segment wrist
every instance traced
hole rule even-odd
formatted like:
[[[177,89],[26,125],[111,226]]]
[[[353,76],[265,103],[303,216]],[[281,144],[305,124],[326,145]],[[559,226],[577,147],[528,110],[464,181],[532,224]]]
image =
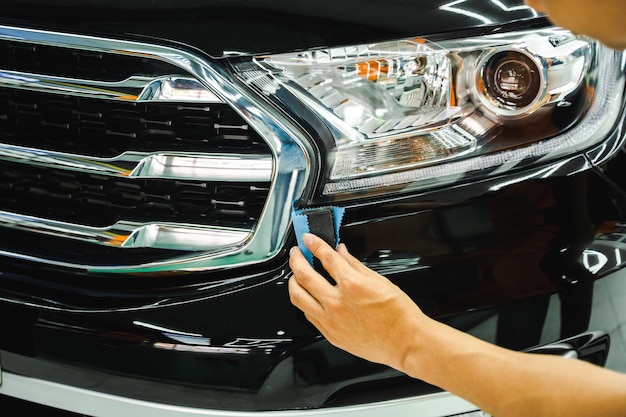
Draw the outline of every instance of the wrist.
[[[403,332],[397,339],[397,354],[393,356],[394,362],[391,366],[400,371],[412,377],[420,379],[425,379],[428,361],[436,360],[433,354],[432,350],[434,346],[438,322],[422,314],[418,317],[411,318]]]

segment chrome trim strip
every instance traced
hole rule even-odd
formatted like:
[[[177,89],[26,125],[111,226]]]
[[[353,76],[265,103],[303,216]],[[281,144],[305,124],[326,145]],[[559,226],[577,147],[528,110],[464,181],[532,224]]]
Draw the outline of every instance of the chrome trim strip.
[[[242,245],[226,246],[217,251],[192,253],[174,258],[141,265],[122,265],[114,267],[95,265],[80,265],[59,263],[71,268],[84,268],[97,272],[126,273],[148,273],[170,271],[215,269],[227,266],[253,264],[273,258],[285,244],[290,224],[290,206],[294,199],[301,197],[307,185],[314,153],[307,134],[276,109],[269,106],[256,94],[237,81],[222,68],[206,58],[184,50],[138,42],[110,39],[4,26],[0,26],[0,39],[20,42],[24,42],[135,56],[164,61],[179,67],[194,77],[206,88],[237,111],[264,139],[272,149],[275,164],[272,174],[272,183],[267,201],[252,237]],[[23,254],[15,253],[11,256],[25,258]],[[45,259],[37,261],[48,263],[56,261]]]
[[[54,168],[67,169],[112,176],[140,178],[159,178],[189,180],[237,182],[243,181],[258,182],[271,182],[273,171],[273,159],[271,155],[265,154],[247,154],[243,155],[187,153],[158,153],[126,152],[115,158],[100,158],[66,154],[58,152],[23,147],[6,144],[0,144],[0,160],[32,164]]]
[[[199,82],[195,79],[186,77],[178,77],[172,76],[155,79],[143,88],[143,90],[137,97],[136,101],[174,101],[178,102],[183,101],[199,102],[208,104],[223,103],[215,94],[206,88]]]
[[[133,152],[127,152],[115,158],[93,158],[77,155],[70,155],[58,152],[23,147],[7,144],[0,143],[0,159],[8,161],[44,166],[53,168],[68,169],[96,173],[104,175],[119,176],[124,177],[129,176],[133,169],[145,158],[150,155],[146,154]]]
[[[258,417],[377,417],[384,415],[399,417],[446,417],[476,411],[476,407],[463,399],[445,392],[422,396],[355,406],[318,409],[279,411],[249,412],[214,410],[170,405],[139,400],[102,393],[4,372],[0,394],[65,410],[95,417]]]
[[[211,226],[207,227],[192,225],[166,224],[147,224],[135,229],[120,246],[125,247],[145,247],[166,249],[189,250],[216,250],[228,246],[234,246],[244,243],[252,234],[250,230],[245,230]]]
[[[138,178],[160,177],[171,178],[198,179],[213,181],[227,181],[269,182],[272,178],[273,164],[272,155],[199,155],[195,156],[171,154],[157,154],[144,158],[128,176]]]
[[[116,82],[110,82],[69,78],[37,74],[0,70],[0,87],[7,87],[47,93],[73,95],[112,100],[135,101],[185,101],[200,102],[209,104],[222,103],[220,99],[196,80],[185,76],[166,76],[157,78],[137,76],[132,76],[124,80]]]
[[[227,246],[239,245],[248,240],[252,234],[251,230],[210,226],[168,223],[142,223],[126,221],[121,221],[109,227],[93,227],[73,224],[30,216],[0,211],[0,227],[32,232],[109,246],[120,247],[146,247],[181,250],[214,250]],[[49,263],[60,265],[66,264],[50,261]]]

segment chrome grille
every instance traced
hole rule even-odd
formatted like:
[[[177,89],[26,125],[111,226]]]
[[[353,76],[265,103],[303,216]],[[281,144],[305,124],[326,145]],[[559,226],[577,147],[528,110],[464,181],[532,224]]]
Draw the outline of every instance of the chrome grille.
[[[301,131],[273,111],[265,109],[259,97],[228,75],[220,64],[185,51],[157,45],[0,26],[0,232],[16,237],[14,246],[5,242],[0,252],[7,256],[102,272],[141,273],[213,268],[259,262],[275,256],[287,235],[290,201],[302,191],[309,166]],[[33,245],[27,249],[22,243],[30,236],[57,242],[53,251]],[[86,260],[81,254],[96,253],[96,247],[108,247],[107,257]],[[111,255],[110,251],[119,251],[120,256]]]

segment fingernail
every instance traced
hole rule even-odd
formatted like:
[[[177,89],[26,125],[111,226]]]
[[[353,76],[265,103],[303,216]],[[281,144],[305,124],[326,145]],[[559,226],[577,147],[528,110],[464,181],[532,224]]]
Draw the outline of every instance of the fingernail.
[[[295,245],[294,247],[291,247],[289,253],[290,256],[293,255],[293,254],[296,249]]]
[[[305,245],[310,245],[313,241],[314,239],[312,234],[308,233],[304,233],[302,237],[302,241],[303,241]]]

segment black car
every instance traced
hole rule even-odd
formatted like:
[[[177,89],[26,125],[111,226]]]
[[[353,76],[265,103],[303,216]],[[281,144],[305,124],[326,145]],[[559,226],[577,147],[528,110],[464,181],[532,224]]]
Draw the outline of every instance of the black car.
[[[270,416],[482,415],[472,404],[394,370],[356,358],[331,346],[290,302],[287,291],[289,249],[296,244],[292,211],[343,212],[338,237],[369,267],[392,279],[435,319],[508,348],[574,357],[626,372],[626,282],[622,268],[626,259],[624,119],[626,55],[557,27],[519,0],[357,0],[302,2],[275,0],[0,0],[0,36],[0,405],[45,415],[132,416]]]

